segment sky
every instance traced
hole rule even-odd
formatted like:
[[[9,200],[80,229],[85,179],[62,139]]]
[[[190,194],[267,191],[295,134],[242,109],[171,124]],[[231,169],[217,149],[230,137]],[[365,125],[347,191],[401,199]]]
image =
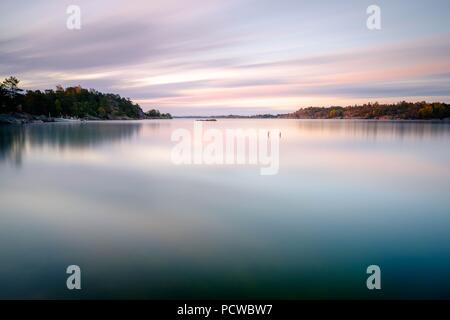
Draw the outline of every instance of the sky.
[[[311,1],[295,0],[92,0],[86,1],[0,0],[0,77],[17,76],[25,89],[44,89],[77,85],[105,92],[117,93],[140,104],[144,111],[154,108],[177,115],[202,115],[284,113],[310,106],[350,105],[368,102],[429,101],[450,102],[450,0],[369,0]],[[377,4],[381,10],[381,30],[369,30],[366,25],[368,5]],[[72,31],[65,26],[68,16],[66,10],[69,5],[78,5],[81,10],[81,29]]]

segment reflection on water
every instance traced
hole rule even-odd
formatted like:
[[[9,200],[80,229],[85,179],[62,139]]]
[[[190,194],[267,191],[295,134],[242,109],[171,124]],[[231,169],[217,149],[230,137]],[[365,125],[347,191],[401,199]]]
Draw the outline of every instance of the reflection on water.
[[[307,132],[313,132],[318,131],[326,134],[352,136],[373,139],[384,137],[395,139],[409,138],[414,139],[432,138],[432,139],[449,136],[449,123],[440,121],[403,121],[351,120],[347,121],[335,120],[320,121],[316,120],[304,120],[298,122],[298,128]]]
[[[0,126],[0,160],[13,160],[18,166],[21,162],[22,156],[22,152],[24,148],[25,144],[25,136],[23,130],[21,126]]]
[[[174,166],[170,159],[172,131],[179,128],[193,129],[194,120],[68,123],[0,127],[0,298],[349,298],[450,298],[450,162],[450,124],[445,122],[277,120],[222,120],[202,124],[206,128],[231,129],[240,128],[265,129],[278,128],[282,131],[279,175],[259,176],[259,166]],[[77,263],[82,269],[82,292],[72,292],[65,289],[65,267]],[[374,293],[365,289],[366,267],[372,264],[381,265],[383,291]]]
[[[14,126],[0,126],[0,160],[11,160],[19,165],[22,159],[22,155],[27,145],[34,148],[39,148],[48,147],[60,149],[71,148],[92,148],[99,144],[106,143],[111,143],[132,138],[138,134],[142,124],[135,122],[126,123],[120,122],[108,123],[92,122],[88,124],[84,123],[62,123],[42,125]]]

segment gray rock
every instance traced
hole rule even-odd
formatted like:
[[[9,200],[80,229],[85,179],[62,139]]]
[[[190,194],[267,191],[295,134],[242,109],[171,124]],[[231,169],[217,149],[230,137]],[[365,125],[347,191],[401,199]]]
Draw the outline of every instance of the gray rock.
[[[8,115],[4,114],[5,115],[0,115],[0,124],[22,124],[28,122],[24,119],[16,118],[16,117],[12,115]]]

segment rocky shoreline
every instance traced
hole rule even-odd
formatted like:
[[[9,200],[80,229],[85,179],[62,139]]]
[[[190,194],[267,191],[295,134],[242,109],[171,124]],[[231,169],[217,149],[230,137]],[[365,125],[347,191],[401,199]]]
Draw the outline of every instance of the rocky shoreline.
[[[118,117],[109,117],[106,119],[104,119],[92,116],[88,116],[81,118],[71,118],[51,117],[43,115],[33,115],[25,113],[17,113],[6,114],[0,114],[0,125],[5,124],[21,125],[23,124],[42,123],[65,122],[73,122],[92,121],[115,120],[132,120],[155,119],[168,119],[164,117],[146,117],[142,119],[134,119],[126,116]]]
[[[56,122],[55,118],[42,115],[36,116],[28,114],[22,113],[13,113],[11,114],[0,114],[0,124],[22,124],[35,123]]]

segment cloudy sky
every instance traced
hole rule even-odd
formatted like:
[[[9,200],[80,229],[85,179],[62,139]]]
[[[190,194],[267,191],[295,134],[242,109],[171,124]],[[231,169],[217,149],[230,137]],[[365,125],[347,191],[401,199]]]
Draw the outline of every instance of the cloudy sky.
[[[450,0],[409,1],[393,0],[332,0],[328,1],[278,0],[156,0],[54,1],[0,0],[0,77],[17,76],[25,89],[54,88],[58,83],[64,86],[77,85],[120,94],[137,102],[146,110],[154,108],[177,115],[196,115],[282,113],[308,106],[346,105],[371,101],[387,102],[427,100],[450,102]],[[366,9],[372,3],[381,7],[381,30],[368,30]],[[66,9],[69,5],[78,5],[81,9],[81,30],[68,30]]]

